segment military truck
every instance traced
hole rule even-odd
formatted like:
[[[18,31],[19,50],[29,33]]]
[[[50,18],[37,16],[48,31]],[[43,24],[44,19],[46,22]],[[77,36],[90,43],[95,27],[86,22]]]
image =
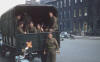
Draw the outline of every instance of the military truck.
[[[21,5],[17,5],[3,14],[0,19],[0,28],[2,36],[3,45],[2,46],[2,55],[4,56],[9,53],[9,55],[13,56],[11,55],[14,55],[15,56],[23,54],[23,49],[24,51],[27,46],[26,42],[27,43],[29,41],[31,41],[31,46],[33,47],[28,49],[28,53],[32,53],[33,54],[37,52],[41,52],[43,49],[44,51],[45,40],[46,42],[47,35],[49,32],[34,33],[26,34],[18,34],[17,31],[17,24],[18,26],[17,22],[18,23],[16,19],[17,14],[18,15],[21,15],[23,17],[23,21],[27,24],[27,22],[28,24],[27,19],[29,19],[35,23],[35,25],[40,24],[44,24],[44,26],[48,26],[50,23],[49,18],[50,20],[49,16],[49,12],[53,12],[53,13],[58,19],[58,13],[55,7],[50,5],[33,4],[31,4],[33,5],[29,4],[19,4]],[[54,37],[56,38],[59,44],[60,47],[60,35],[59,28],[57,31],[53,32]],[[57,21],[58,25],[59,27],[59,21]],[[36,55],[40,55],[41,54],[37,53]]]

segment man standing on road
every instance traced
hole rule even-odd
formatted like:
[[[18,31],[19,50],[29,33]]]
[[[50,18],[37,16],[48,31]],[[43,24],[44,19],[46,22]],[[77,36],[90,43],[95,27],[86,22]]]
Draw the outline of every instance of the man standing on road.
[[[54,37],[53,39],[53,34],[51,33],[48,34],[48,39],[46,40],[47,50],[47,62],[56,62],[56,50],[58,47],[58,43],[56,39]]]

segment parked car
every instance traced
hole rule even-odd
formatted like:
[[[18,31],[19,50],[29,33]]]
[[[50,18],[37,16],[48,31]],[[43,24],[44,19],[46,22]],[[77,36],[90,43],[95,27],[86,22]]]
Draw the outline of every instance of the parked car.
[[[71,35],[66,32],[61,32],[60,35],[61,38],[69,38],[70,36]]]

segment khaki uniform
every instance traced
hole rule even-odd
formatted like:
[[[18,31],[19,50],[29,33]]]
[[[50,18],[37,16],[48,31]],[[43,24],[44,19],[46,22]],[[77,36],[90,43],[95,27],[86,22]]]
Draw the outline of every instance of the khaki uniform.
[[[42,31],[39,29],[37,29],[37,33],[41,33]]]
[[[52,17],[50,20],[51,22],[50,26],[52,27],[49,28],[53,28],[55,32],[57,29],[58,31],[58,27],[57,18],[56,17]]]
[[[47,62],[56,62],[56,50],[58,47],[58,43],[56,39],[54,38],[50,39],[47,39],[46,43],[47,47],[47,55],[48,53],[47,58]]]
[[[37,33],[37,29],[34,27],[30,28],[28,28],[27,31],[29,33]]]
[[[25,34],[24,30],[22,29],[24,28],[18,27],[17,26],[17,30],[18,34]]]
[[[58,26],[57,19],[58,18],[54,17],[54,22],[53,26],[52,26],[55,31],[58,30]]]

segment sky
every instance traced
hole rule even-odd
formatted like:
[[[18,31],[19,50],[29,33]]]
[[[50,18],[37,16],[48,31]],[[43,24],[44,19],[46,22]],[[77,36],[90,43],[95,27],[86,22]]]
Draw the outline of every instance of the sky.
[[[16,5],[20,4],[24,4],[25,2],[25,0],[0,0],[0,16],[5,12]]]
[[[27,0],[0,0],[0,16],[5,12],[11,8],[19,4],[25,4],[25,1]],[[41,0],[36,0],[38,2]]]

